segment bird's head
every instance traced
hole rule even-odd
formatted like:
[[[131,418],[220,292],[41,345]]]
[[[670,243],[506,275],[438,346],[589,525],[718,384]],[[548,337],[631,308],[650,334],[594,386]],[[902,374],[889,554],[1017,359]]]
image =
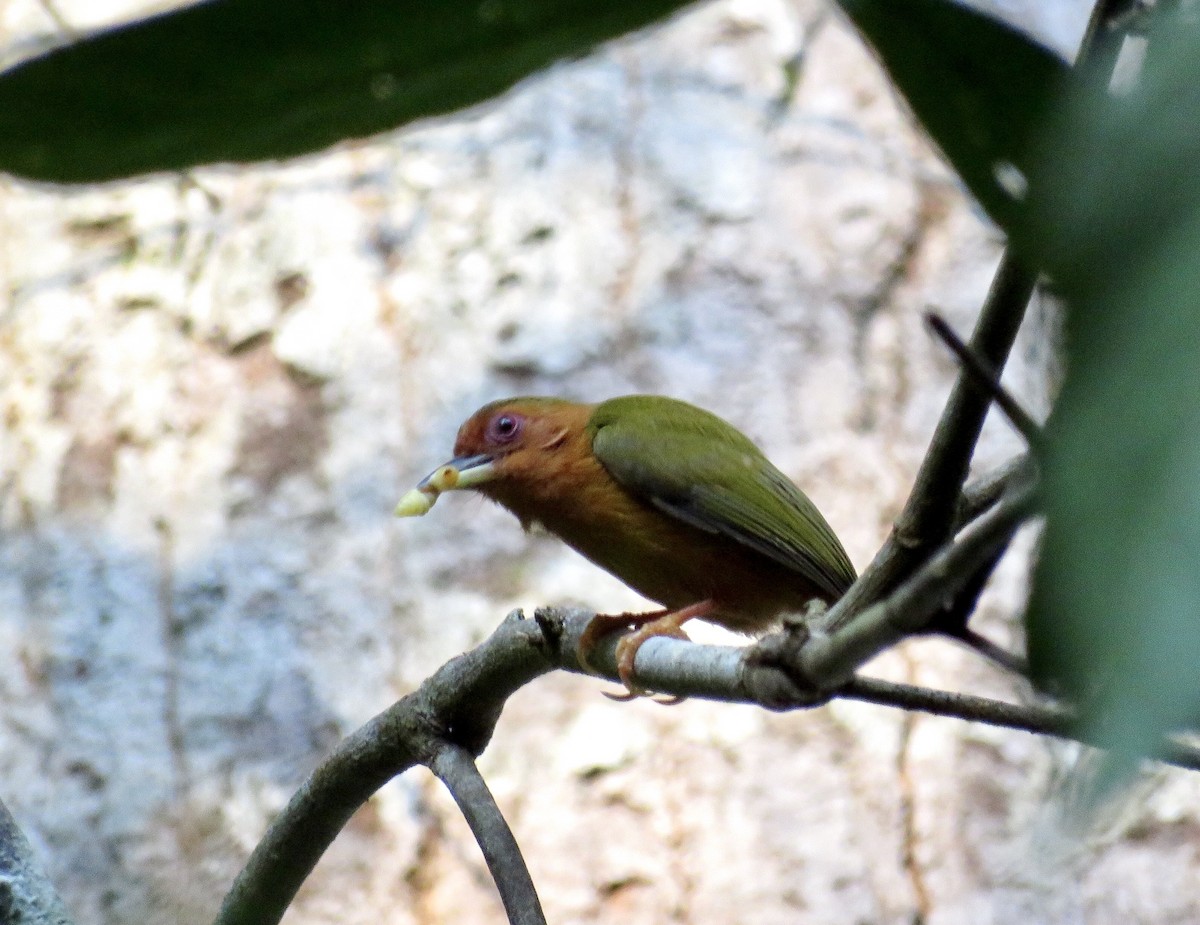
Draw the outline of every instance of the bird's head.
[[[418,516],[427,513],[442,491],[474,489],[490,495],[503,490],[505,485],[533,484],[545,478],[555,459],[574,438],[582,435],[592,407],[555,398],[525,397],[499,400],[480,408],[458,430],[452,459],[435,469],[402,499],[396,510],[397,516]]]

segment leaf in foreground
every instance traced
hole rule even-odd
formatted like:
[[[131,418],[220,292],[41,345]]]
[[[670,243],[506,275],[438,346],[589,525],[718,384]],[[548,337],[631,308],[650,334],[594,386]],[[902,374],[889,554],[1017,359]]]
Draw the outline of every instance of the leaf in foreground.
[[[839,0],[841,6],[876,52],[920,122],[983,207],[997,223],[1007,228],[1017,221],[1024,209],[1023,198],[1036,153],[1034,141],[1070,70],[1055,54],[1014,28],[951,0]]]
[[[1200,27],[1182,17],[1160,18],[1139,92],[1128,99],[1108,100],[1080,93],[1047,143],[1047,168],[1035,183],[1045,197],[1038,222],[1020,231],[1017,242],[1048,265],[1068,303],[1069,371],[1050,426],[1044,482],[1049,520],[1027,620],[1031,660],[1041,682],[1064,689],[1083,704],[1083,732],[1128,759],[1153,752],[1162,735],[1200,720],[1200,258]]]
[[[687,5],[679,0],[626,0],[598,5],[577,0],[482,0],[473,3],[402,0],[345,3],[328,0],[212,0],[99,34],[0,73],[0,170],[33,179],[60,182],[95,182],[210,163],[280,159],[321,150],[342,140],[369,136],[420,119],[456,111],[496,96],[524,77],[563,58],[583,55],[602,42],[645,26]]]

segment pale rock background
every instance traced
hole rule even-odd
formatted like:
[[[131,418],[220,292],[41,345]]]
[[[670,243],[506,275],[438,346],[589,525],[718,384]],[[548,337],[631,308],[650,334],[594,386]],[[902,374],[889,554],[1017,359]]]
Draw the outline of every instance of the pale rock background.
[[[207,169],[90,189],[52,189],[6,179],[0,191],[0,786],[81,923],[203,923],[271,816],[336,741],[493,628],[511,607],[573,601],[608,610],[638,605],[631,593],[549,539],[525,537],[506,515],[471,497],[448,497],[424,520],[393,521],[394,500],[448,453],[457,423],[485,399],[520,392],[594,399],[635,390],[667,392],[710,407],[748,430],[820,503],[862,568],[900,507],[945,396],[954,365],[922,329],[920,311],[933,306],[968,331],[999,253],[998,237],[917,135],[876,66],[840,18],[812,0],[722,0],[536,79],[482,110],[285,165]],[[610,704],[595,680],[554,675],[514,696],[482,765],[524,848],[551,922],[617,923],[1171,923],[1200,920],[1196,775],[1155,770],[1092,831],[1064,826],[1076,749],[1020,734],[845,702],[790,716],[712,704]],[[465,826],[438,784],[419,768],[385,788],[356,818],[315,872],[289,923],[498,923],[503,913]],[[1015,698],[1024,692],[975,658],[941,642],[905,644],[875,667],[889,677]],[[1008,374],[1013,390],[1044,414],[1054,362],[1051,309],[1036,306]],[[1029,537],[999,572],[979,624],[996,639],[1016,645]],[[8,0],[0,5],[5,61],[62,38],[43,4]],[[1064,50],[1077,41],[1087,9],[1077,2],[993,4]],[[55,8],[77,29],[120,19],[145,4],[59,0]],[[995,464],[1020,447],[1001,422],[991,421],[979,464]],[[797,90],[785,99],[785,63],[802,63]]]

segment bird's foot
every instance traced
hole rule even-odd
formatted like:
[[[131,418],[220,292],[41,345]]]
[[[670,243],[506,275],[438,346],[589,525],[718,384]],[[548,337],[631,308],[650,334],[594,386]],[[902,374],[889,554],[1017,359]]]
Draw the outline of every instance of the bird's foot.
[[[691,618],[695,614],[686,614],[690,607],[683,610],[669,613],[647,622],[632,632],[622,637],[617,644],[616,655],[618,676],[631,696],[646,696],[649,692],[637,685],[633,678],[634,664],[638,650],[648,639],[656,637],[665,637],[691,641],[682,628],[682,623]]]
[[[578,657],[581,667],[590,674],[599,674],[592,665],[590,660],[593,651],[603,638],[614,633],[637,628],[667,615],[669,611],[661,610],[645,613],[598,614],[593,616],[581,635],[578,645]]]
[[[714,607],[713,601],[705,600],[678,610],[653,612],[648,614],[597,615],[585,630],[579,646],[581,658],[587,668],[587,657],[599,638],[618,629],[633,628],[633,631],[619,640],[616,651],[617,673],[627,692],[619,695],[606,694],[611,700],[627,701],[650,694],[633,680],[634,664],[638,650],[648,639],[659,636],[691,641],[681,627],[689,620],[708,615]],[[686,698],[672,697],[658,701],[668,705],[679,703]]]
[[[647,692],[638,693],[633,691],[629,691],[620,694],[602,691],[602,696],[617,702],[627,702],[645,697],[650,697],[654,703],[665,706],[674,706],[686,701],[687,697],[680,695],[657,697]]]

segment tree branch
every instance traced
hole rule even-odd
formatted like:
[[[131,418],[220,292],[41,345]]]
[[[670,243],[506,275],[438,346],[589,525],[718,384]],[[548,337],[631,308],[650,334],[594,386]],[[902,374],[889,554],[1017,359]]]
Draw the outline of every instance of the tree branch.
[[[856,619],[855,615],[897,586],[950,537],[969,464],[991,403],[989,396],[978,388],[969,372],[960,370],[921,466],[911,494],[890,535],[876,557],[829,615],[830,630]],[[972,354],[997,371],[1003,369],[1036,283],[1037,273],[1006,250],[998,268],[969,345]]]
[[[1099,748],[1104,747],[1079,735],[1075,727],[1075,712],[1059,704],[1013,704],[972,695],[919,687],[870,678],[856,678],[838,693],[839,697],[949,717],[1064,739]],[[1200,749],[1170,738],[1163,743],[1155,758],[1160,762],[1188,770],[1200,771]]]
[[[1023,454],[1010,459],[973,480],[964,487],[957,506],[953,529],[956,533],[993,507],[1015,481],[1035,478],[1034,462],[1030,454]]]
[[[428,767],[444,783],[462,812],[483,853],[490,873],[498,889],[511,925],[546,925],[537,892],[516,840],[468,751],[460,746],[447,743],[440,747]]]
[[[795,683],[777,662],[761,659],[756,646],[744,648],[702,645],[666,637],[652,637],[639,648],[635,662],[637,680],[662,693],[726,702],[751,703],[779,711],[811,708],[837,698],[858,700],[908,710],[913,710],[1094,745],[1073,726],[1074,713],[1068,707],[1050,702],[1020,705],[971,695],[912,686],[856,675],[838,689],[821,696]],[[564,648],[562,668],[578,671],[568,650],[578,639],[591,615],[582,611],[542,611],[562,623]],[[1200,770],[1200,748],[1169,739],[1156,757],[1161,762],[1191,770]],[[594,650],[591,659],[608,677],[615,679],[615,639],[607,639]]]
[[[351,734],[299,789],[259,843],[227,895],[215,922],[219,925],[270,925],[279,921],[316,862],[356,810],[384,783],[415,764],[430,765],[449,742],[477,755],[486,746],[506,699],[517,689],[554,667],[550,644],[539,626],[515,613],[505,620],[493,635],[475,649],[448,662],[416,690]]]
[[[945,319],[933,312],[925,314],[926,324],[937,334],[955,355],[964,370],[974,378],[977,384],[1003,412],[1013,426],[1022,436],[1031,450],[1041,450],[1044,441],[1041,426],[1019,403],[1011,393],[1001,384],[999,375],[982,360],[974,355],[953,330]]]
[[[0,921],[30,925],[72,925],[72,920],[55,889],[36,860],[32,848],[4,804],[0,801]]]
[[[961,643],[974,652],[1001,668],[1030,681],[1030,667],[1027,659],[1002,647],[976,631],[964,626],[955,631],[941,633],[944,637]]]
[[[861,612],[855,619],[830,632],[819,631],[788,660],[789,667],[814,688],[825,691],[844,684],[862,664],[906,636],[924,629],[940,607],[961,590],[981,566],[1009,541],[1018,528],[1034,511],[1034,493],[1032,485],[1025,485],[1014,492],[964,530],[956,542],[941,549],[911,578],[885,599]],[[843,606],[839,601],[830,611],[829,625],[838,626],[836,611]]]
[[[516,611],[480,646],[446,664],[416,690],[351,734],[304,784],[273,823],[236,880],[215,921],[216,925],[268,925],[279,922],[303,881],[355,810],[390,778],[416,764],[428,765],[447,785],[479,840],[512,922],[542,925],[542,915],[532,883],[512,836],[470,758],[486,746],[506,699],[517,689],[556,667],[582,674],[578,644],[593,612],[544,608],[527,621]],[[1060,706],[1020,705],[859,677],[846,677],[838,687],[821,692],[793,680],[814,666],[842,668],[834,650],[817,645],[813,656],[802,642],[797,647],[800,671],[780,659],[768,640],[796,641],[786,631],[751,647],[707,646],[665,637],[651,637],[638,649],[635,665],[636,679],[647,687],[671,695],[760,705],[774,710],[809,708],[840,696],[1086,742],[1072,726],[1072,714]],[[915,601],[927,601],[934,585],[965,553],[1019,523],[1020,507],[1010,503],[999,506],[970,530],[981,538],[964,538],[933,561],[894,595],[899,604],[887,601],[865,612],[862,626],[884,625],[884,635],[863,637],[876,646],[887,633],[908,634]],[[1171,740],[1164,744],[1158,760],[1189,769],[1200,769],[1200,749]],[[588,661],[615,682],[617,638],[608,637],[591,651]],[[32,920],[66,925],[67,919]]]

